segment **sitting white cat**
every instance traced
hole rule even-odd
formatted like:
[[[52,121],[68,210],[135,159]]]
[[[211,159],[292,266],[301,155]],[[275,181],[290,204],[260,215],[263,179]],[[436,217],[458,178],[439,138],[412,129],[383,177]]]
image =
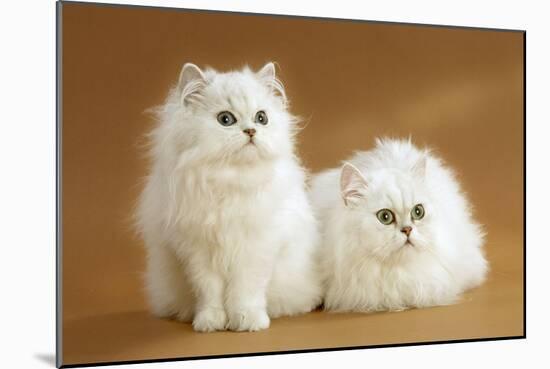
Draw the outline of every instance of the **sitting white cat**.
[[[311,193],[312,203],[319,219],[323,237],[320,257],[326,291],[324,305],[326,310],[368,312],[450,304],[456,301],[460,293],[483,282],[488,266],[482,251],[483,233],[479,225],[473,220],[469,205],[452,172],[437,158],[427,150],[419,150],[408,140],[377,140],[376,147],[370,151],[357,153],[340,168],[322,172],[314,178]]]
[[[253,331],[268,328],[271,318],[308,312],[320,304],[322,295],[321,284],[312,255],[318,239],[316,223],[305,190],[305,173],[294,153],[294,138],[296,131],[296,119],[288,112],[286,97],[282,86],[276,77],[274,63],[268,63],[258,73],[248,69],[223,73],[210,69],[203,71],[193,64],[186,64],[182,69],[178,85],[170,93],[165,104],[157,109],[158,123],[150,134],[152,167],[140,200],[136,216],[138,228],[145,241],[147,253],[146,288],[153,313],[161,317],[172,317],[184,321],[192,321],[195,330],[205,332],[219,330]]]

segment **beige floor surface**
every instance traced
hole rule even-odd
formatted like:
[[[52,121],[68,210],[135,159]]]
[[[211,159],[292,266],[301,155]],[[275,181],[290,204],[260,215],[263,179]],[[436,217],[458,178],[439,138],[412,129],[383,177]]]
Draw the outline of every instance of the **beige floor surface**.
[[[455,305],[388,313],[364,314],[337,314],[318,311],[298,317],[275,319],[268,330],[250,333],[219,332],[206,334],[194,332],[189,324],[153,318],[145,309],[134,309],[129,306],[127,310],[71,318],[64,321],[64,363],[69,364],[190,357],[247,353],[346,347],[497,337],[521,336],[523,332],[523,269],[507,261],[522,259],[521,239],[501,237],[491,241],[490,253],[492,268],[488,281],[482,286],[465,294],[461,302]],[[498,255],[493,251],[498,247]]]

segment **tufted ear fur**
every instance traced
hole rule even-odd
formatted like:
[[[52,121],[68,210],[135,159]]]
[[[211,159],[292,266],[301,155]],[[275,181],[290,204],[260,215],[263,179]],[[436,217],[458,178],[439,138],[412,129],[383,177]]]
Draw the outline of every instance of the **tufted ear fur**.
[[[426,154],[422,154],[422,155],[418,160],[412,167],[412,171],[416,177],[420,178],[424,178],[426,174],[428,161],[428,155]]]
[[[193,101],[199,94],[200,90],[206,83],[206,79],[202,71],[199,67],[194,64],[190,63],[186,63],[183,67],[180,73],[178,84],[178,89],[180,96],[180,100],[183,105],[185,105]]]
[[[346,206],[351,204],[355,204],[361,199],[365,198],[365,191],[367,187],[367,182],[361,173],[356,167],[349,163],[345,163],[342,168],[340,180],[340,187],[341,195],[343,199]]]
[[[273,79],[276,78],[276,71],[275,64],[272,62],[268,62],[259,70],[257,74],[258,74],[259,78],[268,81]]]
[[[283,84],[279,81],[276,75],[276,70],[275,63],[271,62],[267,62],[257,73],[258,78],[264,83],[275,93],[281,96],[285,104],[287,103],[287,99]]]

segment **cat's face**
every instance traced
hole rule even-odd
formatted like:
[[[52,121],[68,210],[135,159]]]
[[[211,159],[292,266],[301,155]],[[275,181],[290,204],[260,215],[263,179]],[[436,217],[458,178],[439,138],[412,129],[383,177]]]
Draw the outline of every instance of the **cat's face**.
[[[429,194],[424,183],[424,169],[406,172],[389,169],[378,170],[365,177],[356,169],[346,164],[342,173],[342,194],[351,212],[350,216],[356,217],[359,228],[359,236],[368,253],[382,259],[387,259],[399,255],[407,255],[412,256],[432,246],[435,226],[434,219],[435,214]]]
[[[210,70],[204,73],[195,66],[187,64],[182,71],[180,79],[180,87],[182,95],[182,104],[185,108],[186,116],[185,134],[192,136],[195,150],[206,160],[220,163],[247,164],[275,158],[280,155],[291,154],[293,149],[292,134],[294,119],[287,111],[282,87],[276,79],[274,65],[269,63],[257,73],[246,68],[239,72],[220,73]]]

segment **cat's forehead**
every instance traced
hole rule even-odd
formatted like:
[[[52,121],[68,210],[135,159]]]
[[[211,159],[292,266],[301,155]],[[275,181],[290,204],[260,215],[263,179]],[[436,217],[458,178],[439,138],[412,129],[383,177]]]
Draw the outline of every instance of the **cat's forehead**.
[[[400,211],[407,211],[414,205],[424,197],[424,192],[421,180],[413,177],[410,173],[405,173],[397,170],[387,169],[383,169],[372,173],[370,180],[369,186],[371,190],[371,199],[372,203],[379,207],[391,208]]]
[[[221,101],[229,102],[234,105],[243,107],[256,104],[258,100],[265,98],[267,90],[255,76],[253,73],[235,72],[218,74],[212,76],[207,89],[212,98]]]

